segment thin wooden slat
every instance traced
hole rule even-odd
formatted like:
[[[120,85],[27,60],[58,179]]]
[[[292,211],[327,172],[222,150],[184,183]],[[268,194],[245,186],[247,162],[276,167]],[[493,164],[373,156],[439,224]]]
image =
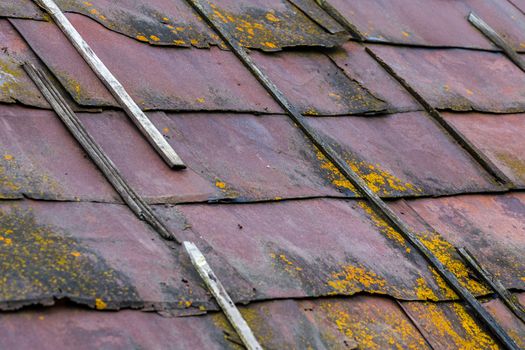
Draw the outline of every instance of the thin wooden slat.
[[[370,189],[366,183],[339,155],[329,144],[325,143],[315,130],[311,128],[303,115],[299,112],[261,69],[257,66],[244,47],[242,47],[221,23],[213,20],[213,9],[208,5],[204,5],[200,0],[188,0],[198,13],[205,18],[212,28],[214,28],[237,56],[267,90],[283,108],[291,119],[319,149],[338,169],[344,177],[350,181],[373,206],[375,210],[379,213],[416,248],[425,259],[432,265],[451,287],[469,306],[477,316],[507,349],[519,349],[515,342],[473,295],[462,285],[454,274],[444,266],[431,250],[426,247],[422,242],[411,230],[378,195]]]
[[[463,247],[464,248],[457,248],[458,253],[459,253],[471,269],[472,268],[482,280],[492,288],[509,308],[521,321],[525,323],[525,311],[516,299],[503,285],[500,281],[496,279],[493,275],[483,268],[479,262],[473,256],[468,249]]]
[[[142,133],[170,167],[181,169],[186,167],[178,155],[158,130],[126,91],[122,85],[103,63],[74,27],[53,0],[35,0],[35,2],[47,12],[91,68],[112,94]]]
[[[117,192],[132,211],[142,220],[143,220],[153,227],[163,238],[175,241],[180,244],[176,237],[172,234],[156,216],[149,206],[126,182],[114,164],[86,130],[71,108],[43,72],[39,70],[31,64],[25,64],[24,68],[28,75],[33,81],[67,128],[112,185]]]
[[[510,60],[523,71],[525,72],[525,60],[514,50],[512,48],[508,42],[498,33],[484,21],[482,19],[472,12],[468,15],[468,21],[494,44],[503,50]]]
[[[183,245],[191,259],[192,263],[209,290],[212,294],[225,314],[229,321],[236,331],[247,349],[252,350],[262,350],[261,346],[255,337],[252,331],[229,296],[227,292],[207,262],[204,256],[195,244],[191,242],[185,241]]]

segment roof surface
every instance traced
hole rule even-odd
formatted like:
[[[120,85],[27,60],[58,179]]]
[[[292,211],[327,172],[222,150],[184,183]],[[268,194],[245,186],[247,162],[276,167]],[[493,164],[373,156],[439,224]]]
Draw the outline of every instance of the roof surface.
[[[30,0],[0,1],[0,260],[0,349],[238,349],[243,344],[204,284],[181,245],[165,239],[133,210],[64,124],[21,65],[30,62],[45,73],[128,184],[178,239],[196,242],[264,349],[484,349],[505,348],[491,329],[425,255],[346,174],[330,156],[331,151],[409,228],[415,237],[482,307],[519,347],[525,348],[525,325],[455,250],[464,247],[523,306],[525,298],[525,73],[466,19],[471,11],[486,21],[517,53],[525,52],[525,1],[519,0],[326,0],[219,0],[124,0],[56,1],[70,21],[188,166],[185,170],[171,170],[126,114],[118,102],[50,17]],[[306,117],[299,122],[237,50],[243,50],[295,109]],[[210,16],[198,11],[196,3],[206,4]]]

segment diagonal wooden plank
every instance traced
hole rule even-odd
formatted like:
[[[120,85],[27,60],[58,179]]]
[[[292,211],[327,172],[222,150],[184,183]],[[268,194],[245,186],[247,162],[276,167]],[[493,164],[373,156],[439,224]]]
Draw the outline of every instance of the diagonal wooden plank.
[[[525,323],[525,312],[524,308],[520,305],[515,296],[510,293],[499,280],[494,277],[494,276],[481,266],[481,265],[468,249],[463,247],[464,248],[457,248],[458,252],[466,262],[468,266],[472,268],[482,280],[492,288],[508,307],[521,321]]]
[[[472,12],[468,15],[468,21],[494,44],[503,50],[510,60],[523,71],[525,72],[525,61],[510,45],[505,39],[484,21],[482,19]]]
[[[184,169],[185,166],[181,159],[168,142],[126,91],[122,85],[104,64],[78,32],[53,0],[34,0],[37,4],[47,12],[91,68],[112,94],[135,124],[150,143],[162,157],[167,164],[172,168]]]
[[[227,292],[207,262],[204,256],[195,244],[191,242],[185,241],[183,245],[191,259],[192,263],[205,283],[207,287],[214,297],[225,314],[229,321],[236,331],[247,349],[252,350],[262,350],[261,346],[258,342],[250,328],[229,296]]]

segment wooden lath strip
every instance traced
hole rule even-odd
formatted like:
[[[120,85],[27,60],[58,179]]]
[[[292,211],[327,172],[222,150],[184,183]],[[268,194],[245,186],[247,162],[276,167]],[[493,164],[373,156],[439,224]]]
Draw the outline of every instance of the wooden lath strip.
[[[472,294],[462,285],[454,274],[443,265],[430,249],[425,246],[422,242],[411,230],[376,193],[371,190],[366,183],[338,154],[329,144],[325,143],[315,130],[311,128],[304,117],[295,106],[293,106],[285,96],[261,69],[257,66],[248,53],[220,22],[213,20],[213,9],[199,0],[187,0],[194,8],[224,40],[236,55],[266,89],[283,108],[291,119],[319,149],[358,190],[373,206],[376,211],[381,215],[415,247],[425,259],[429,262],[451,287],[468,305],[476,315],[506,348],[514,350],[520,349],[515,342]]]
[[[104,84],[134,123],[149,142],[161,156],[170,168],[184,169],[185,166],[181,159],[168,142],[126,91],[122,85],[103,63],[73,26],[53,0],[35,0],[36,3],[47,12],[97,76]]]
[[[511,61],[523,71],[525,72],[525,61],[510,45],[505,39],[484,21],[482,19],[472,12],[468,15],[468,21],[476,28],[493,43],[500,48],[501,48]]]
[[[261,346],[255,337],[252,331],[229,296],[224,287],[208,264],[204,256],[195,244],[191,242],[185,241],[183,245],[191,259],[192,263],[207,287],[214,297],[225,314],[227,318],[235,330],[248,350],[262,350]]]
[[[69,131],[101,171],[124,201],[139,219],[143,220],[151,226],[164,238],[169,240],[173,240],[180,244],[177,239],[156,216],[149,206],[127,183],[114,164],[86,130],[81,122],[53,84],[45,74],[31,64],[25,64],[24,69],[49,103]]]
[[[478,276],[488,285],[493,289],[506,305],[521,321],[525,323],[525,311],[521,304],[517,301],[515,296],[506,289],[503,284],[484,268],[481,265],[469,250],[463,247],[464,248],[457,248],[458,253],[460,254],[470,268],[475,271]]]

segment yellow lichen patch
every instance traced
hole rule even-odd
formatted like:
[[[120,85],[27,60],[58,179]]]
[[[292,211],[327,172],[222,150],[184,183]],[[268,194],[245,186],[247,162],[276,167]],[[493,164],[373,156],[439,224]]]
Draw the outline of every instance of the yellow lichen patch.
[[[470,277],[468,268],[456,255],[454,246],[449,242],[445,240],[442,236],[435,232],[427,232],[429,231],[418,234],[421,241],[436,257],[441,263],[459,279],[460,283],[476,295],[483,295],[491,292],[490,290],[482,284]],[[451,295],[448,291],[447,294]]]
[[[469,89],[465,89],[465,90],[468,95],[472,95],[475,93],[473,91]]]
[[[58,196],[62,191],[61,186],[55,181],[51,180],[49,176],[40,172],[42,171],[37,172],[29,170],[23,169],[20,164],[14,156],[10,154],[7,154],[0,158],[0,193],[5,192],[9,193],[22,191],[24,193],[36,195],[43,195],[48,191]]]
[[[386,281],[375,273],[361,266],[343,265],[341,271],[332,273],[329,281],[327,281],[327,285],[331,287],[334,291],[332,294],[353,294],[363,289],[369,291],[378,290],[384,288],[386,285]]]
[[[525,178],[525,161],[515,154],[509,153],[505,153],[501,152],[495,154],[496,158],[501,162],[507,167],[510,168],[515,175],[521,178]]]
[[[272,22],[278,22],[280,21],[279,18],[278,18],[272,13],[270,12],[265,15],[265,17],[266,19]]]
[[[402,34],[403,36],[408,38],[409,36],[410,38],[410,33],[406,32],[407,31],[402,31]]]
[[[292,273],[304,270],[303,269],[295,264],[290,260],[287,258],[285,254],[279,254],[271,253],[270,256],[274,259],[278,261],[279,265],[283,267],[286,272],[291,273]]]
[[[385,309],[373,303],[367,304],[366,308],[360,307],[359,310],[347,310],[334,303],[328,302],[322,302],[321,309],[327,314],[329,319],[333,322],[339,331],[348,338],[353,339],[358,343],[360,349],[366,349],[379,350],[384,348],[417,350],[426,348],[424,339],[418,331],[400,312],[395,311],[399,309]]]
[[[321,169],[324,169],[327,173],[327,175],[331,183],[337,187],[347,189],[357,194],[357,191],[353,185],[343,175],[339,170],[331,161],[327,159],[325,155],[316,147],[316,154],[317,158],[321,163]]]
[[[143,42],[149,42],[148,38],[144,35],[140,34],[136,36],[136,39]]]
[[[388,238],[396,242],[402,246],[406,248],[407,253],[410,253],[410,248],[407,247],[407,243],[404,237],[375,212],[365,201],[361,201],[357,203],[364,211],[370,219],[379,230],[383,234]]]
[[[204,98],[200,97],[202,98],[198,98],[197,97],[196,102],[201,103],[205,103],[205,98]]]
[[[215,182],[215,186],[220,189],[226,189],[227,186],[226,183],[218,180]]]
[[[107,304],[101,299],[100,298],[96,298],[95,301],[95,306],[97,310],[103,310],[107,308]]]
[[[178,302],[179,309],[180,308],[190,308],[193,304],[193,302],[188,300],[182,300]]]
[[[362,178],[371,191],[384,195],[390,195],[396,193],[404,193],[408,192],[415,193],[419,193],[423,191],[415,185],[405,182],[386,171],[382,169],[379,164],[373,164],[363,161],[358,161],[345,154],[345,161],[350,168],[358,175]],[[327,159],[325,155],[316,147],[315,149],[317,158],[321,163],[321,168],[327,171],[330,182],[337,187],[347,189],[357,193],[357,191],[347,178],[343,176],[337,167]]]
[[[86,1],[82,3],[87,7],[89,7],[93,6],[93,4],[89,2]]]
[[[44,300],[52,296],[58,298],[69,297],[97,308],[108,307],[110,301],[122,300],[127,302],[140,300],[135,290],[129,283],[126,277],[108,266],[106,262],[94,252],[85,248],[78,241],[64,233],[57,233],[54,228],[37,224],[31,211],[12,205],[0,210],[0,232],[4,242],[11,242],[7,244],[0,244],[0,299],[6,302],[18,302],[30,299],[31,303],[38,302],[40,295]],[[76,253],[83,255],[77,257]]]
[[[435,294],[432,289],[430,289],[424,278],[421,277],[417,279],[417,285],[416,294],[419,300],[428,300],[437,301],[439,300],[437,296]]]
[[[262,44],[267,47],[273,49],[275,49],[279,47],[275,44],[271,42],[263,42]]]
[[[81,253],[76,251],[72,251],[74,252],[71,252],[71,255],[75,257],[80,257],[81,255]]]
[[[417,193],[422,191],[415,186],[396,177],[387,171],[383,170],[379,164],[371,164],[367,162],[351,159],[347,157],[346,162],[352,169],[355,172],[364,180],[369,188],[374,192],[384,195],[390,195],[396,192],[412,192]]]
[[[454,344],[456,349],[500,349],[490,335],[483,330],[468,313],[465,308],[458,303],[453,303],[453,305],[437,304],[426,302],[418,307],[418,313],[424,322],[419,322],[426,331],[439,337],[445,339]],[[449,317],[445,311],[446,307],[452,312]]]
[[[155,42],[161,41],[160,40],[160,38],[155,35],[150,35],[150,39],[154,41]]]
[[[176,45],[183,46],[181,45],[186,45],[186,42],[185,41],[181,39],[178,39],[173,41]]]

